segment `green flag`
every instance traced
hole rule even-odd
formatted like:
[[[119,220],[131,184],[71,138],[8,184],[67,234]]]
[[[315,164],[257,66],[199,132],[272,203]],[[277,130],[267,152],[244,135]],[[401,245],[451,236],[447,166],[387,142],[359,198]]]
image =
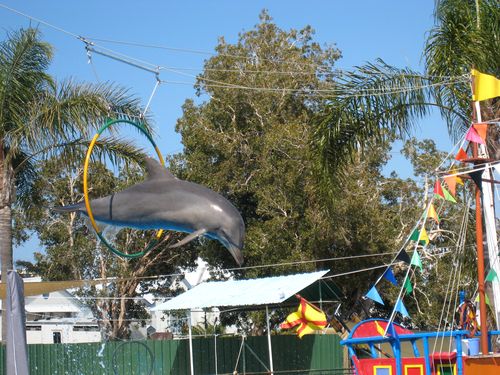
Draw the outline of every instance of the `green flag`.
[[[410,240],[414,241],[418,241],[419,239],[419,235],[420,233],[417,227],[413,232],[410,237]]]
[[[419,267],[422,272],[423,267],[417,250],[415,250],[412,257],[411,261],[411,265],[413,265]]]
[[[450,192],[449,192],[444,188],[443,187],[443,192],[445,200],[455,203],[456,203],[456,201],[454,197],[452,196]]]
[[[413,291],[413,287],[411,283],[410,279],[409,277],[405,279],[404,286],[405,289],[407,294],[409,294]]]
[[[496,280],[497,281],[498,281],[498,277],[496,271],[494,269],[490,269],[485,279],[485,281],[488,281],[492,282]]]

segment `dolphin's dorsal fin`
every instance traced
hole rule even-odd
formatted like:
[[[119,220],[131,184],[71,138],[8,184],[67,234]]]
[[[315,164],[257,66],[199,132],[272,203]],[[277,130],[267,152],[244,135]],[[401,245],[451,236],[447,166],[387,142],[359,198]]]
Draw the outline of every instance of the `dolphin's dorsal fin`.
[[[176,177],[156,160],[148,156],[145,160],[145,166],[147,174],[147,180],[158,179],[176,179]]]

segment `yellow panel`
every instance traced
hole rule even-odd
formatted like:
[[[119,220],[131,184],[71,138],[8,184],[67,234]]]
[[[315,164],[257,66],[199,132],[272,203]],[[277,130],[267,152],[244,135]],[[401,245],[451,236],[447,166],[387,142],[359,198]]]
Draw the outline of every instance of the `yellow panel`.
[[[437,364],[437,375],[446,375],[450,374],[450,370],[452,371],[453,375],[456,375],[456,365],[454,364]],[[448,371],[446,370],[447,368],[448,370]]]

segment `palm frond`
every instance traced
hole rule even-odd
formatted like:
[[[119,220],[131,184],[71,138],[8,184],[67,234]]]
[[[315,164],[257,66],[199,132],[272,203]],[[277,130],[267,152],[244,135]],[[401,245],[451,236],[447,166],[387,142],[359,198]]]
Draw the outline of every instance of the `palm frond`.
[[[416,125],[418,120],[429,113],[430,107],[440,104],[433,101],[431,89],[433,85],[447,84],[408,69],[398,69],[390,66],[378,59],[375,64],[369,63],[346,75],[337,82],[336,90],[342,94],[332,98],[326,108],[313,137],[313,146],[319,156],[319,161],[326,176],[341,176],[343,167],[352,160],[353,156],[367,148],[374,143],[383,141],[395,135],[401,137],[407,136]],[[443,108],[443,110],[453,112],[452,108]]]

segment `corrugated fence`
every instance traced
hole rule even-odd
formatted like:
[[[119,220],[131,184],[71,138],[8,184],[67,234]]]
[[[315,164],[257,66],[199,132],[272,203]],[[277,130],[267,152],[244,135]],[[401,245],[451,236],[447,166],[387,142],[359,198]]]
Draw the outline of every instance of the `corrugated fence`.
[[[128,375],[137,374],[146,375],[153,374],[190,375],[189,340],[165,340],[157,341],[149,340],[138,342],[134,341],[74,344],[29,345],[30,375]],[[231,374],[236,370],[238,374],[267,374],[269,369],[269,358],[266,336],[246,337],[242,346],[242,337],[218,337],[211,337],[193,339],[194,371],[196,375]],[[340,339],[337,335],[310,335],[300,339],[294,336],[272,336],[273,359],[275,373],[290,374],[339,375],[343,373],[343,350],[339,343]],[[0,368],[4,369],[4,362]]]

